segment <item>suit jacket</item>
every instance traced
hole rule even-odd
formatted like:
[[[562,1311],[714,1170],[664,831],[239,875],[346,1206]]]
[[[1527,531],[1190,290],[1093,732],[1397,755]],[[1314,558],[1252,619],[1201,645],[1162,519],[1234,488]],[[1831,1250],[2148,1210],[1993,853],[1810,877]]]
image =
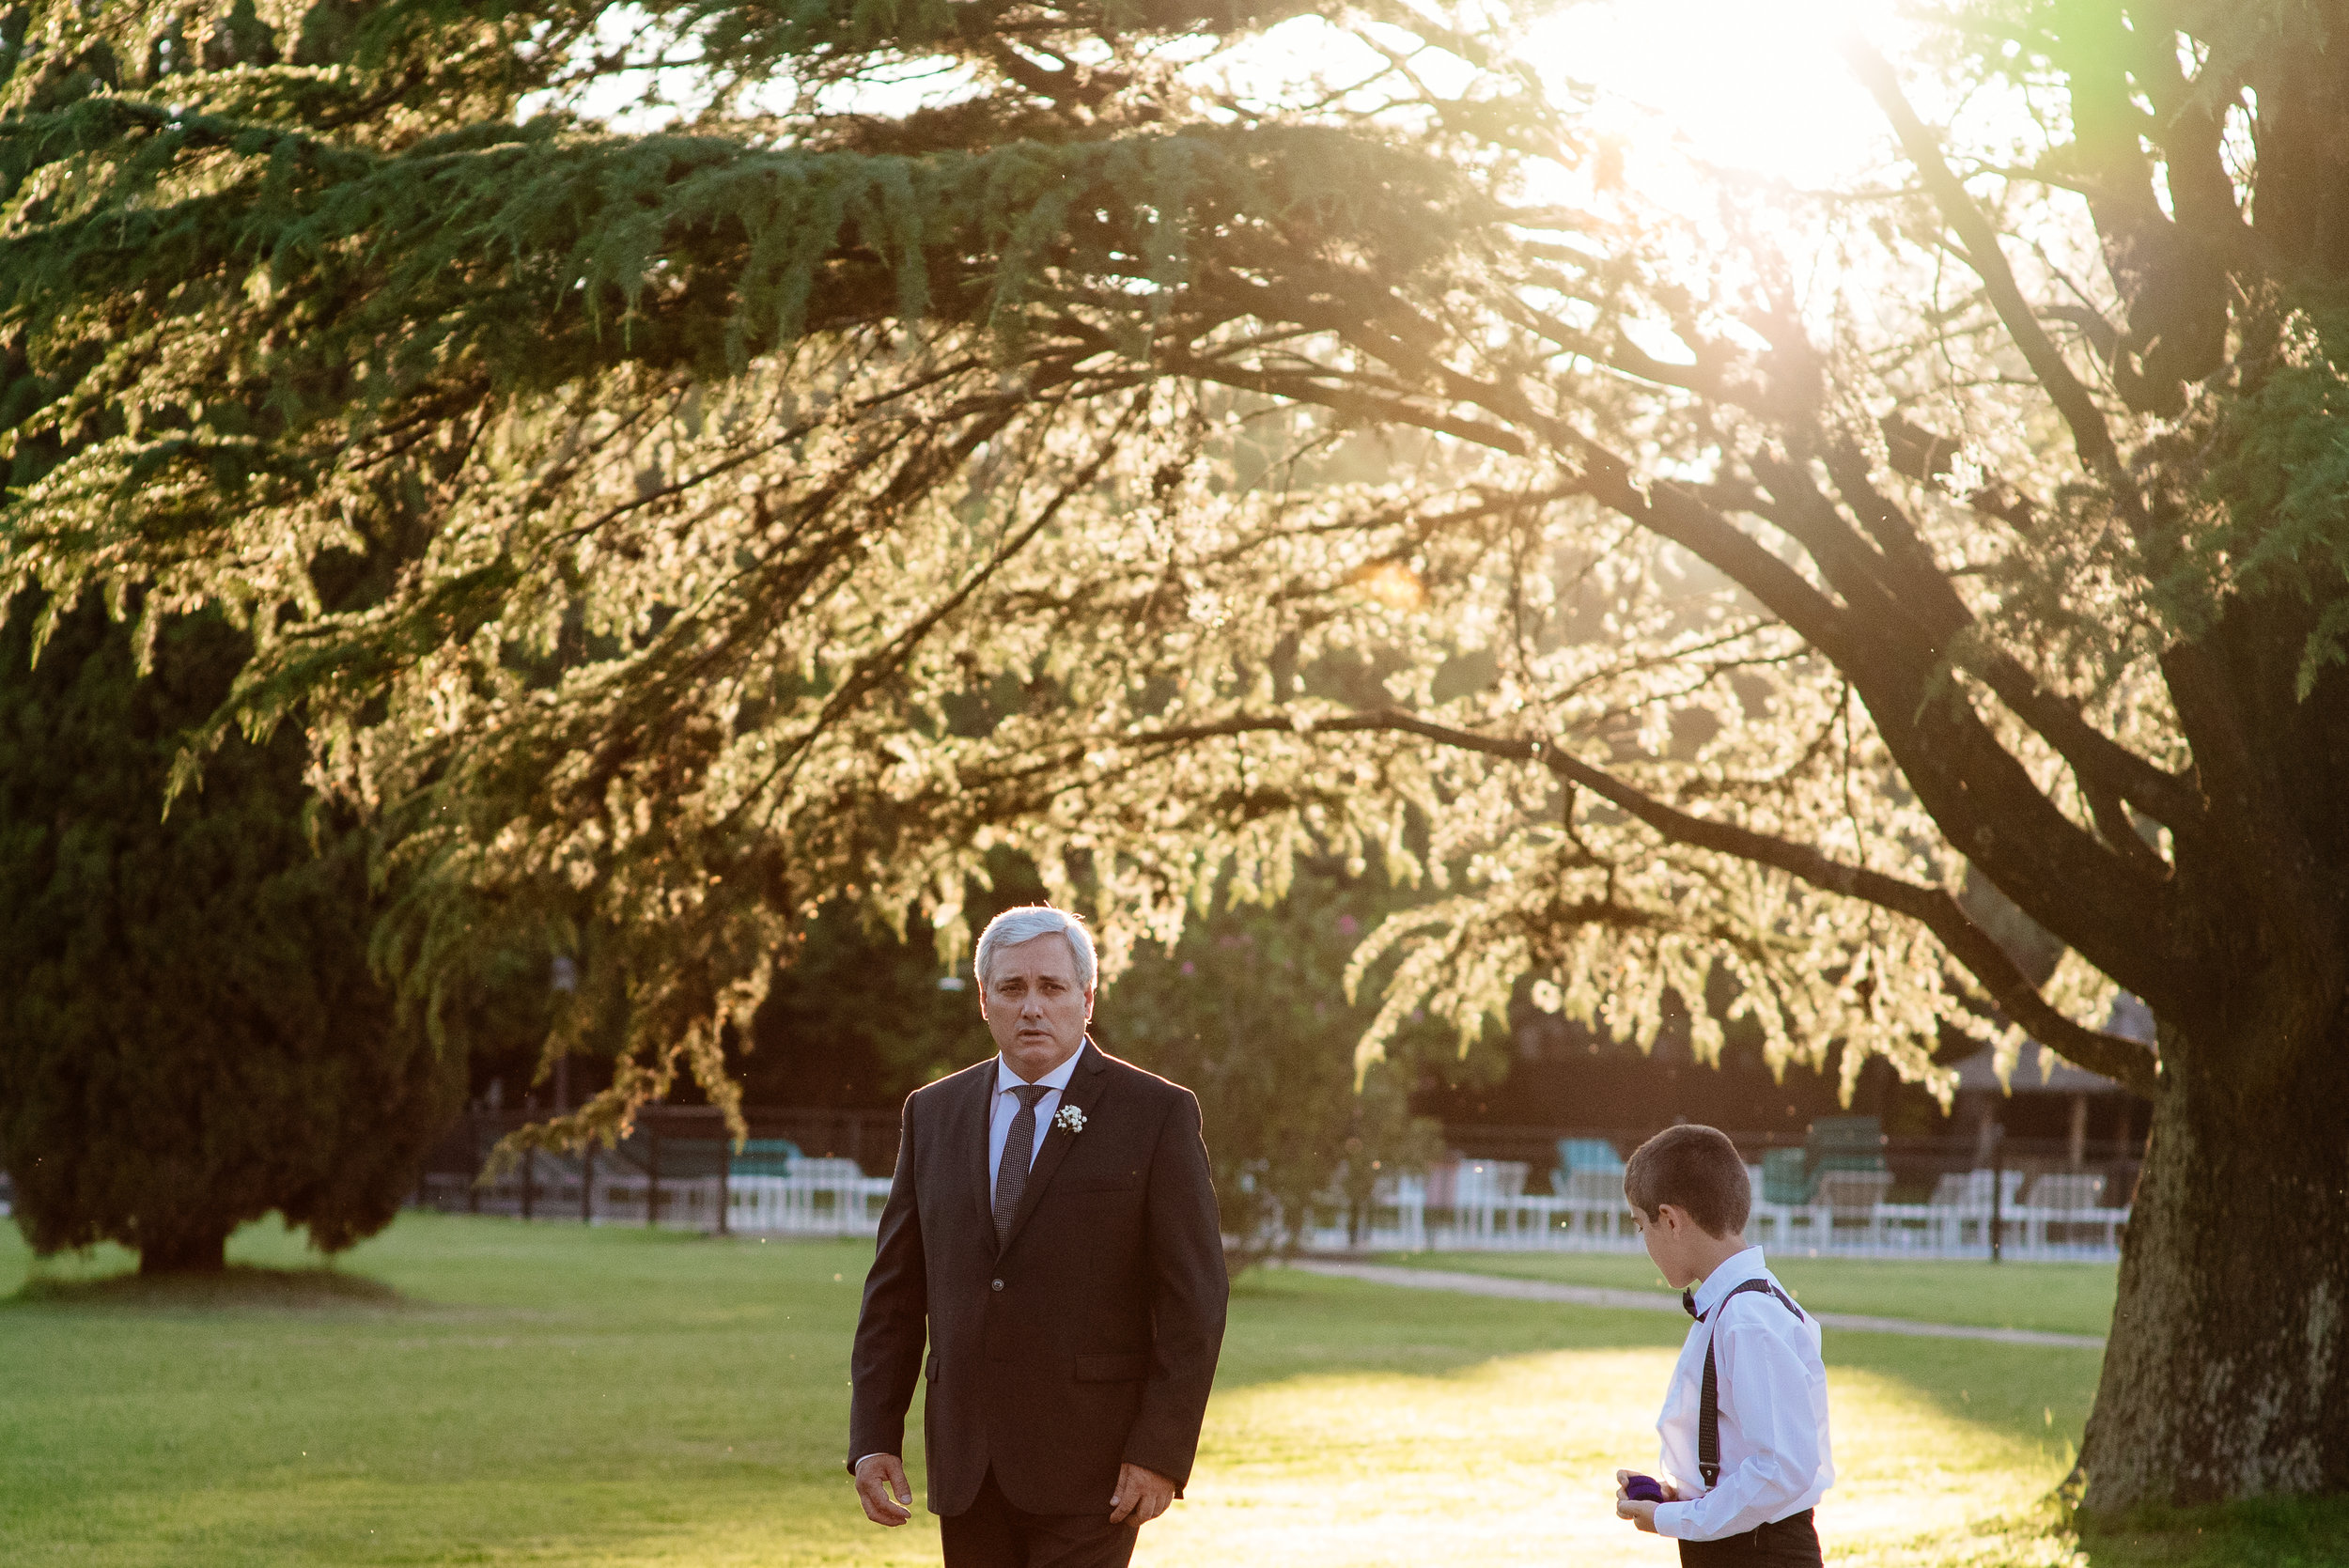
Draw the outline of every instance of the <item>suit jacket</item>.
[[[853,1347],[849,1464],[871,1452],[901,1453],[906,1414],[917,1376],[927,1372],[925,1429],[929,1509],[944,1516],[968,1510],[989,1467],[1012,1505],[1034,1514],[1106,1514],[1122,1461],[1187,1483],[1224,1328],[1228,1286],[1197,1101],[1190,1091],[1105,1054],[1088,1040],[1060,1103],[1082,1112],[1082,1130],[1072,1134],[1056,1117],[1042,1137],[1007,1242],[999,1250],[991,1212],[988,1150],[995,1057],[915,1092],[906,1102],[899,1151]]]

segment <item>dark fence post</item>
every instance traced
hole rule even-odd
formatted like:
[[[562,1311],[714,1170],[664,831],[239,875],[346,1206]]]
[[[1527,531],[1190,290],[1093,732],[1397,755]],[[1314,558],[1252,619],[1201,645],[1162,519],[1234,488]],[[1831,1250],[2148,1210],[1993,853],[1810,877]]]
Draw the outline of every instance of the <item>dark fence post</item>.
[[[522,1181],[521,1205],[521,1216],[526,1222],[533,1219],[535,1190],[535,1148],[525,1149],[522,1166]]]
[[[658,1122],[648,1114],[645,1123],[649,1145],[647,1167],[646,1216],[646,1222],[648,1229],[656,1225],[660,1200],[661,1141]]]
[[[591,1137],[583,1145],[582,1161],[581,1220],[583,1225],[592,1224],[595,1163],[595,1140]]]
[[[718,1147],[719,1151],[716,1234],[721,1236],[730,1235],[729,1218],[730,1167],[731,1138],[722,1125]]]
[[[480,1179],[482,1172],[481,1128],[479,1112],[468,1114],[469,1147],[472,1168],[467,1187],[467,1214],[478,1214],[480,1207]]]
[[[1992,1143],[1993,1188],[1991,1201],[1990,1261],[1995,1265],[2002,1263],[2003,1197],[2003,1126],[1996,1125]]]

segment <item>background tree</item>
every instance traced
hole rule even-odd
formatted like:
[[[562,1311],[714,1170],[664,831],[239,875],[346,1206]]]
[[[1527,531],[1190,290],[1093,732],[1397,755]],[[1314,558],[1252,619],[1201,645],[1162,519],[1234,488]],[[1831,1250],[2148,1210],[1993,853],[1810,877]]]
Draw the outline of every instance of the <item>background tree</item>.
[[[1198,1094],[1225,1232],[1241,1242],[1239,1263],[1294,1250],[1316,1210],[1336,1195],[1348,1211],[1340,1222],[1356,1223],[1380,1180],[1421,1168],[1441,1149],[1439,1125],[1409,1113],[1408,1099],[1425,1046],[1440,1060],[1451,1055],[1441,1031],[1422,1031],[1421,1051],[1401,1050],[1358,1073],[1353,1049],[1370,1021],[1370,1009],[1346,1004],[1341,981],[1353,946],[1388,899],[1322,871],[1299,875],[1277,908],[1228,907],[1189,924],[1174,950],[1144,949],[1103,996],[1097,1011],[1104,1036],[1116,1052],[1192,1089]],[[1479,1053],[1478,1066],[1492,1068],[1489,1053]]]
[[[461,1099],[462,1052],[438,1052],[419,1029],[395,1029],[392,997],[369,973],[366,841],[315,805],[303,782],[305,745],[292,730],[261,746],[234,741],[219,752],[202,792],[182,797],[164,818],[163,790],[185,734],[223,702],[249,644],[215,615],[181,618],[160,627],[149,675],[137,675],[130,634],[93,604],[62,620],[38,667],[30,662],[30,615],[22,604],[0,631],[0,1149],[15,1188],[15,1219],[39,1253],[113,1241],[137,1250],[142,1273],[221,1269],[225,1238],[240,1224],[275,1211],[331,1253],[383,1228],[416,1183],[424,1156]]]
[[[294,15],[31,7],[12,64],[0,322],[46,393],[12,411],[17,439],[75,453],[0,513],[11,571],[57,594],[151,583],[152,604],[225,603],[260,642],[233,712],[258,729],[306,704],[325,774],[374,815],[412,899],[385,938],[406,986],[430,988],[479,939],[591,904],[593,986],[630,1020],[604,1123],[690,1064],[722,1096],[723,1024],[745,1022],[790,922],[843,889],[886,911],[922,903],[954,953],[966,882],[1004,841],[1102,912],[1113,965],[1222,889],[1277,900],[1301,856],[1383,866],[1444,894],[1379,930],[1354,972],[1394,956],[1366,1049],[1423,1006],[1473,1035],[1530,972],[1544,1001],[1638,1040],[1722,974],[1776,1060],[1887,1057],[1928,1080],[1936,1031],[2004,1020],[2155,1097],[2155,1129],[2084,1468],[2094,1505],[2347,1486],[2349,1148],[2326,1120],[2344,1085],[2340,641],[2341,70],[2314,13],[2019,0],[1951,11],[1908,56],[1950,102],[2023,104],[2044,119],[1928,131],[1880,57],[1853,49],[1899,146],[1889,179],[1814,205],[1740,190],[1663,210],[1569,95],[1546,96],[1509,19],[1339,9],[1293,21],[1323,76],[1247,51],[1271,14],[1188,8],[938,8],[881,32],[870,8],[322,7]],[[320,614],[310,564],[355,534],[426,540],[397,591],[364,613]],[[630,75],[688,104],[665,134],[518,115]],[[1953,896],[1969,867],[2069,948],[2036,986]],[[2158,1052],[2086,1026],[2117,982],[2155,1010]],[[1317,689],[1315,672],[1375,659],[1377,692]],[[939,93],[859,93],[920,72]]]

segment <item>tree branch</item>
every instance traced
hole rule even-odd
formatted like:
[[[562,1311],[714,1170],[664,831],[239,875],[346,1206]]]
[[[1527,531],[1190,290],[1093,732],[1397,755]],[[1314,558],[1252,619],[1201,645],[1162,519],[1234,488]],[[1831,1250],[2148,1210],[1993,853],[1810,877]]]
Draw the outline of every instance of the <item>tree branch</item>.
[[[2065,1059],[2150,1096],[2155,1089],[2156,1056],[2141,1043],[2082,1026],[2061,1015],[2045,999],[1996,940],[1972,921],[1948,892],[1840,862],[1805,845],[1697,816],[1672,807],[1547,742],[1489,736],[1432,722],[1392,706],[1315,721],[1312,733],[1399,733],[1506,760],[1537,762],[1561,780],[1596,794],[1671,841],[1783,872],[1824,891],[1859,899],[1917,921],[1930,929],[1952,957],[1971,972],[2007,1016]],[[1225,736],[1295,732],[1297,722],[1286,715],[1239,715],[1224,721],[1122,737],[1127,744],[1175,745]]]
[[[2138,755],[2091,725],[2068,699],[2042,688],[2028,669],[2006,653],[1989,650],[1968,663],[2006,706],[2057,750],[2086,780],[2132,803],[2182,837],[2201,830],[2204,807],[2192,783]],[[1895,416],[1883,422],[1893,470],[1919,483],[1933,484],[1948,476],[1956,445]],[[2026,533],[2034,520],[2029,504],[1994,479],[1965,499],[1977,510],[2003,519]],[[1975,618],[1937,569],[1933,576],[1947,594],[1952,630],[1973,624]],[[1848,494],[1858,481],[1847,482],[1839,473],[1837,485]]]
[[[1968,262],[1982,279],[1994,309],[2073,435],[2075,448],[2089,473],[2107,487],[2140,538],[2148,524],[2143,500],[2126,471],[2104,415],[2047,334],[2020,288],[1989,224],[1943,157],[1937,142],[1907,101],[1888,61],[1855,33],[1843,41],[1846,59],[1891,124],[1906,154],[1919,169],[1941,213],[1963,245]]]

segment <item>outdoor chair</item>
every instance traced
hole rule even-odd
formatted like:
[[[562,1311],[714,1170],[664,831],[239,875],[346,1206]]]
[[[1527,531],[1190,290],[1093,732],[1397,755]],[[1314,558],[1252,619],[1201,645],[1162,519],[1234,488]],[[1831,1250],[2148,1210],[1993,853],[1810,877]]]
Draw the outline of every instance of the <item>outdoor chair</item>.
[[[1991,1204],[1993,1178],[2000,1173],[1985,1168],[1961,1172],[1946,1172],[1939,1178],[1930,1202],[1934,1206],[1987,1209]],[[2017,1171],[2003,1172],[2002,1203],[2006,1206],[2016,1206],[2025,1173]]]
[[[1461,1162],[1455,1176],[1455,1202],[1456,1207],[1510,1202],[1521,1197],[1530,1167],[1526,1161],[1471,1160]]]
[[[748,1140],[739,1154],[734,1156],[730,1165],[730,1173],[740,1176],[787,1176],[792,1174],[794,1164],[802,1159],[801,1152],[793,1141],[780,1139],[759,1140]]]
[[[2042,1174],[2032,1182],[2026,1195],[2028,1207],[2066,1212],[2095,1208],[2100,1204],[2105,1180],[2102,1174],[2069,1172]]]
[[[1610,1141],[1601,1139],[1568,1138],[1557,1141],[1559,1166],[1550,1172],[1551,1189],[1556,1196],[1583,1201],[1612,1202],[1622,1198],[1625,1165]]]
[[[1819,1118],[1812,1124],[1805,1149],[1810,1174],[1814,1178],[1826,1172],[1882,1172],[1888,1170],[1883,1156],[1884,1140],[1879,1118],[1865,1116]]]
[[[1556,1145],[1560,1167],[1569,1171],[1595,1171],[1621,1174],[1625,1168],[1625,1162],[1609,1140],[1592,1138],[1565,1138],[1558,1141]]]
[[[1459,1176],[1467,1162],[1455,1156],[1428,1163],[1425,1172],[1423,1203],[1430,1209],[1449,1209],[1455,1206]]]
[[[1763,1158],[1763,1200],[1769,1204],[1801,1206],[1810,1203],[1812,1188],[1806,1150],[1797,1148],[1766,1149]]]
[[[792,1160],[788,1173],[793,1178],[817,1182],[838,1182],[861,1179],[863,1172],[855,1160],[839,1157],[812,1158],[801,1157]]]
[[[1587,1202],[1621,1203],[1624,1198],[1623,1172],[1590,1170],[1568,1170],[1561,1168],[1551,1171],[1550,1182],[1553,1194],[1560,1197]]]
[[[1889,1171],[1846,1171],[1829,1170],[1819,1174],[1813,1203],[1828,1208],[1837,1219],[1859,1218],[1873,1219],[1877,1205],[1882,1203],[1894,1179]]]

